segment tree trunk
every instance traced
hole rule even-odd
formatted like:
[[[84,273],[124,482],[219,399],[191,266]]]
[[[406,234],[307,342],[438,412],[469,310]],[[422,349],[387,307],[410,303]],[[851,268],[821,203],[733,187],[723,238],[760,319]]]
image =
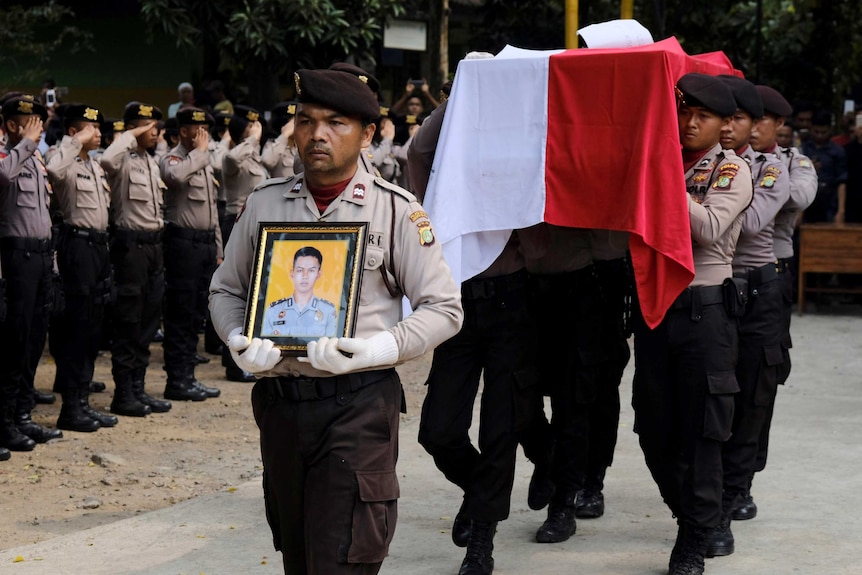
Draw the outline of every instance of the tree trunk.
[[[262,60],[255,59],[248,62],[246,66],[248,81],[248,96],[249,104],[262,112],[266,110],[272,109],[279,100],[279,77],[277,71],[277,66],[268,63]]]

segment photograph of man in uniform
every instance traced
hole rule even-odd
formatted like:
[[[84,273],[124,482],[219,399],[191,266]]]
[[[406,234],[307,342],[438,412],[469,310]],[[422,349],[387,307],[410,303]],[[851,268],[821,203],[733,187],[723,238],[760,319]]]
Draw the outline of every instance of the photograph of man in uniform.
[[[322,275],[322,266],[323,256],[317,248],[308,245],[298,249],[293,258],[293,265],[290,275],[294,290],[291,296],[271,302],[265,312],[261,336],[324,337],[336,337],[337,320],[336,305],[314,295],[315,285]]]

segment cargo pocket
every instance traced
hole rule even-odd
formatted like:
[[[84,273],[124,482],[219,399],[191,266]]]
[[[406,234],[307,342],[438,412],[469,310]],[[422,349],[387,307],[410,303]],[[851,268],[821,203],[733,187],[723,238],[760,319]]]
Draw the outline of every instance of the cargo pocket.
[[[383,265],[385,250],[378,248],[369,246],[366,248],[365,259],[363,266],[362,283],[360,287],[360,305],[368,305],[372,303],[380,296],[377,296],[386,289],[383,283],[381,273],[379,268]]]
[[[515,371],[513,375],[514,391],[514,431],[520,431],[528,428],[532,424],[535,414],[542,410],[542,397],[538,385],[539,377],[536,369],[529,368]]]
[[[596,401],[597,393],[597,384],[599,372],[602,366],[608,363],[610,356],[605,346],[598,343],[593,343],[584,347],[579,347],[577,351],[579,362],[574,366],[575,372],[575,399],[578,405],[592,404]]]
[[[707,373],[708,393],[704,402],[704,422],[703,437],[719,441],[725,441],[730,438],[734,413],[734,394],[740,391],[735,372],[731,371]]]
[[[777,391],[778,372],[781,365],[784,361],[784,356],[780,343],[779,345],[765,346],[763,350],[764,356],[759,372],[753,400],[755,406],[764,407],[771,405]]]
[[[140,323],[142,307],[142,291],[139,285],[131,284],[122,284],[118,286],[117,295],[117,301],[114,310],[114,317],[117,322],[128,323]]]
[[[388,548],[394,534],[397,518],[397,500],[400,495],[398,481],[395,469],[387,471],[355,471],[358,488],[358,493],[354,508],[351,533],[351,542],[347,557],[347,563],[381,563],[388,554]]]

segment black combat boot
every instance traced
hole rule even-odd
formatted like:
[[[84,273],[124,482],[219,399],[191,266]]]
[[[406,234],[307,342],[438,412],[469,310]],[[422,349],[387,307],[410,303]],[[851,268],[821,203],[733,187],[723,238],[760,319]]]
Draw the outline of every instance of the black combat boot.
[[[163,413],[167,412],[172,408],[172,404],[168,401],[158,399],[146,393],[145,388],[145,369],[137,369],[133,375],[132,388],[135,398],[140,402],[150,407],[153,413]],[[175,398],[166,398],[169,399]]]
[[[466,505],[467,505],[466,496],[457,514],[453,523],[451,536],[454,544],[459,547],[465,547],[468,545],[472,524],[472,520],[466,517],[465,513]]]
[[[605,472],[603,471],[599,473],[588,474],[584,487],[578,494],[576,500],[576,517],[585,519],[598,518],[603,516],[605,510],[604,497],[602,491]]]
[[[734,537],[731,530],[732,515],[735,505],[739,498],[739,494],[731,494],[727,492],[723,492],[722,497],[722,506],[720,522],[718,527],[714,530],[713,537],[707,549],[706,553],[706,557],[725,556],[734,553]]]
[[[547,506],[555,491],[555,487],[551,477],[551,470],[552,466],[550,457],[546,460],[536,461],[533,473],[529,484],[527,505],[534,510],[541,510]]]
[[[88,386],[90,393],[100,393],[105,391],[107,386],[104,382],[94,380],[89,382]]]
[[[193,376],[188,375],[173,378],[169,377],[165,388],[164,395],[166,399],[182,401],[204,401],[208,396],[204,390],[200,389],[194,385],[195,380]]]
[[[3,406],[3,411],[0,415],[0,446],[12,451],[32,451],[37,443],[28,436],[19,431],[15,424],[12,413],[15,409],[11,406]]]
[[[749,520],[755,518],[757,514],[757,506],[753,499],[750,488],[738,499],[733,511],[732,516],[733,521],[740,521]]]
[[[465,558],[457,575],[489,575],[493,572],[494,560],[492,556],[493,548],[493,540],[496,530],[497,522],[487,522],[473,521],[472,525]]]
[[[548,512],[548,518],[536,532],[536,541],[540,543],[551,543],[562,542],[567,540],[576,533],[575,502],[575,493],[569,493],[562,497],[554,496],[549,503]]]
[[[681,524],[679,530],[677,541],[671,556],[669,575],[703,575],[705,566],[704,561],[707,547],[713,535],[713,530]]]
[[[19,406],[16,410],[15,417],[15,425],[19,431],[32,439],[37,443],[45,443],[53,439],[58,439],[63,437],[62,430],[46,428],[32,421],[30,410]]]
[[[133,388],[133,382],[131,374],[126,374],[119,377],[115,376],[115,390],[110,409],[113,414],[136,417],[144,417],[152,413],[151,407],[139,401],[136,397]]]
[[[0,447],[0,461],[5,461],[10,459],[11,457],[11,453],[8,449],[4,447]]]
[[[207,398],[214,398],[219,397],[221,393],[220,389],[213,387],[207,386],[195,378],[193,378],[192,385],[196,388],[202,391],[206,394]]]
[[[71,389],[62,391],[62,404],[59,416],[56,425],[58,429],[88,433],[97,431],[101,427],[100,422],[92,418],[83,410],[82,403],[82,393],[80,389]]]
[[[87,382],[82,388],[80,401],[81,407],[84,413],[91,418],[99,422],[101,427],[111,427],[116,426],[118,422],[118,418],[113,415],[100,412],[89,405],[89,393],[93,382]]]

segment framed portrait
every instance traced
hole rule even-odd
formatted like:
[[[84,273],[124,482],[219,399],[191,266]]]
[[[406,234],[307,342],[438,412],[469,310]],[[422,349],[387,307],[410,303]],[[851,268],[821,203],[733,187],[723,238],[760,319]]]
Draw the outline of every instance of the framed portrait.
[[[323,337],[352,337],[354,333],[367,235],[367,223],[347,222],[287,223],[260,222],[245,321],[245,336],[270,339],[287,355],[298,356],[306,354],[308,343]]]

